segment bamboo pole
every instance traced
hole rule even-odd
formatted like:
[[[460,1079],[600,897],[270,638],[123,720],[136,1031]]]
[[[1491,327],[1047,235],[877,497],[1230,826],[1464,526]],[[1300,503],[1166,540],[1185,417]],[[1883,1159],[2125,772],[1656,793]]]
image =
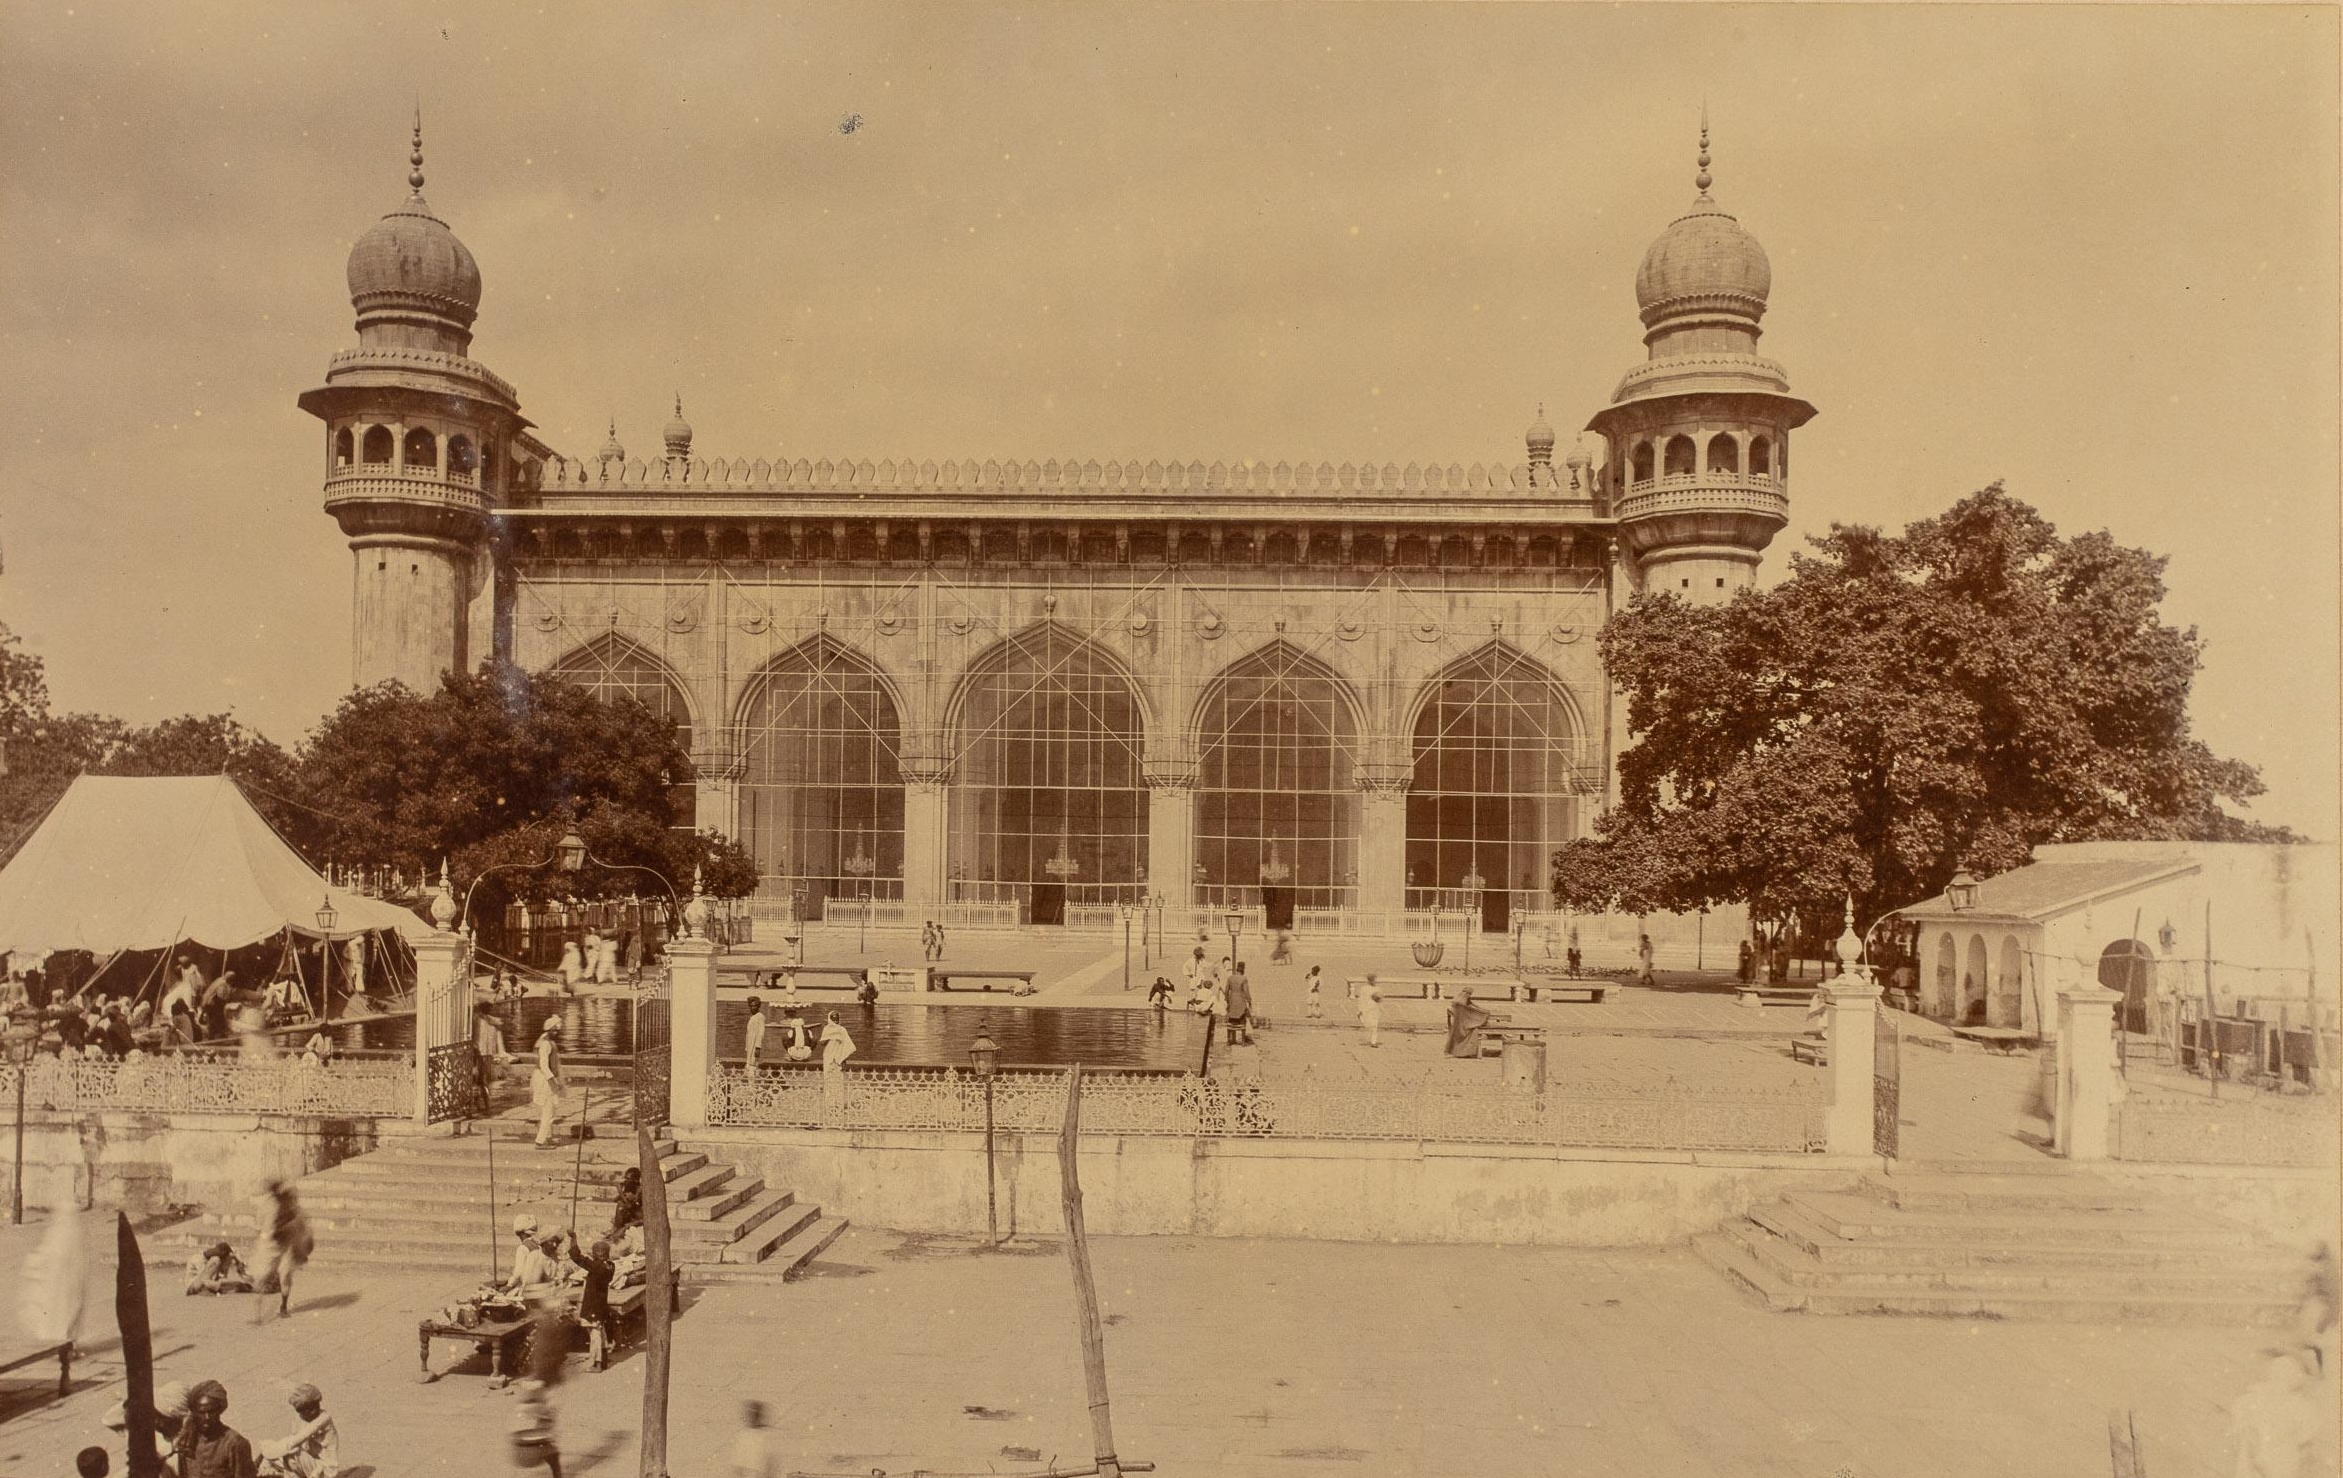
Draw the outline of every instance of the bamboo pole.
[[[668,1208],[664,1180],[648,1126],[638,1126],[638,1158],[644,1187],[643,1222],[646,1257],[645,1365],[639,1478],[667,1478],[666,1449],[674,1293]]]
[[[2200,1050],[2207,1072],[2210,1097],[2217,1100],[2221,1068],[2216,998],[2213,977],[2212,902],[2208,899],[2205,905],[2204,949],[2204,978],[2205,1016],[2203,1027],[2204,1040]]]
[[[1078,1061],[1069,1069],[1067,1105],[1059,1139],[1063,1205],[1068,1255],[1077,1297],[1079,1329],[1098,1474],[1103,1478],[1118,1478],[1122,1470],[1114,1449],[1103,1345],[1103,1331],[1086,1238],[1077,1160],[1082,1069]]]
[[[159,1478],[162,1470],[154,1444],[154,1388],[151,1332],[148,1315],[146,1281],[142,1254],[126,1213],[117,1211],[117,1263],[115,1301],[127,1386],[125,1409],[127,1440],[126,1472],[133,1478]]]

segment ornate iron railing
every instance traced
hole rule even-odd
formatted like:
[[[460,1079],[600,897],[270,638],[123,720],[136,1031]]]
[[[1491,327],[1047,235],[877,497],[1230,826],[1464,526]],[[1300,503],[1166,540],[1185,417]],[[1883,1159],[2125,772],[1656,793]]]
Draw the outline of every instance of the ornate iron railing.
[[[1811,1085],[1784,1090],[1721,1090],[1679,1084],[1551,1086],[1542,1093],[1439,1085],[1331,1085],[1309,1078],[1223,1078],[1103,1072],[1083,1076],[1082,1128],[1087,1133],[1146,1136],[1411,1141],[1675,1150],[1820,1151],[1824,1144],[1823,1098]],[[707,1105],[712,1125],[982,1132],[985,1124],[985,1088],[981,1078],[955,1070],[873,1069],[826,1075],[818,1069],[721,1067],[711,1075]],[[1003,1131],[1049,1132],[1062,1123],[1067,1077],[1051,1070],[996,1074],[992,1086],[994,1123]]]
[[[2338,1164],[2335,1103],[2328,1095],[2276,1101],[2242,1096],[2217,1100],[2133,1095],[2117,1103],[2112,1117],[2111,1153],[2122,1161],[2282,1167],[2329,1168]]]
[[[238,1113],[332,1117],[402,1118],[411,1114],[414,1077],[411,1059],[343,1060],[315,1066],[297,1058],[251,1061],[190,1055],[118,1060],[43,1056],[33,1060],[26,1085],[27,1104],[67,1112],[114,1110]],[[16,1067],[0,1069],[0,1095],[14,1096]]]
[[[669,1122],[670,1112],[671,1047],[663,1043],[657,1046],[639,1049],[634,1055],[633,1066],[634,1111],[636,1125],[656,1130]]]
[[[431,1047],[426,1054],[426,1121],[433,1124],[484,1116],[487,1110],[486,1089],[479,1055],[472,1041],[458,1041]]]

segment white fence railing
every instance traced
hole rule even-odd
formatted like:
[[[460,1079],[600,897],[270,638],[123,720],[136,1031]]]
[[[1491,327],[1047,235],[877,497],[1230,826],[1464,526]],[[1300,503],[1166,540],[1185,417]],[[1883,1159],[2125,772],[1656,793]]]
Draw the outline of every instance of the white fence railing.
[[[118,1110],[343,1117],[402,1118],[412,1114],[416,1072],[411,1057],[338,1061],[320,1065],[293,1058],[259,1061],[187,1055],[114,1060],[41,1055],[32,1060],[25,1086],[27,1106],[67,1112]],[[28,1069],[0,1065],[0,1102],[13,1101],[17,1073]]]
[[[1734,1150],[1781,1153],[1820,1151],[1824,1143],[1823,1099],[1816,1090],[1720,1090],[1682,1085],[1555,1087],[1541,1093],[1434,1085],[1327,1085],[1308,1079],[1222,1078],[1110,1073],[1084,1074],[1081,1125],[1086,1133],[1142,1136],[1373,1140],[1672,1150]],[[710,1076],[707,1106],[711,1125],[922,1131],[983,1131],[986,1091],[981,1078],[952,1069],[868,1069],[827,1074],[817,1069],[721,1067]],[[1001,1131],[1050,1132],[1063,1122],[1067,1075],[1047,1070],[1004,1072],[993,1078],[993,1122]]]

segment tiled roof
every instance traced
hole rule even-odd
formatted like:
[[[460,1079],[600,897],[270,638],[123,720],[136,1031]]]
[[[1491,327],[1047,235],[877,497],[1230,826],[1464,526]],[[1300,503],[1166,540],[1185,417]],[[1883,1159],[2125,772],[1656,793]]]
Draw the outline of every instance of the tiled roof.
[[[1985,916],[2039,920],[2060,914],[2083,903],[2197,869],[2197,863],[2184,857],[2037,862],[1979,882],[1976,907],[1958,915],[1963,918]],[[1956,915],[1943,894],[1895,911],[1906,918],[1948,918]]]

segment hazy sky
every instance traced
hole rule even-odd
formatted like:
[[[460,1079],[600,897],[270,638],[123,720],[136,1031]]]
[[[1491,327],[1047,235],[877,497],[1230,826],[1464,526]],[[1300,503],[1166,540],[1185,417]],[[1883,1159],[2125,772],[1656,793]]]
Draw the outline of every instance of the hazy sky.
[[[1539,400],[1568,437],[1642,354],[1631,286],[1643,248],[1689,202],[1698,107],[1712,109],[1718,196],[1769,248],[1776,280],[1764,343],[1822,414],[1802,435],[1784,551],[1835,519],[1901,524],[1998,477],[2069,532],[2098,528],[2171,556],[2167,617],[2210,639],[2194,711],[2210,743],[2262,766],[2272,791],[2257,813],[2335,836],[2338,315],[2337,11],[2234,7],[890,6],[142,6],[13,2],[0,12],[0,617],[46,660],[56,701],[142,719],[226,708],[291,744],[348,682],[349,554],[320,503],[321,429],[293,401],[354,338],[342,272],[350,242],[403,197],[409,109],[424,104],[429,200],[475,252],[486,283],[474,354],[509,380],[555,447],[590,453],[612,413],[632,452],[650,453],[677,389],[707,455],[1514,461]]]

